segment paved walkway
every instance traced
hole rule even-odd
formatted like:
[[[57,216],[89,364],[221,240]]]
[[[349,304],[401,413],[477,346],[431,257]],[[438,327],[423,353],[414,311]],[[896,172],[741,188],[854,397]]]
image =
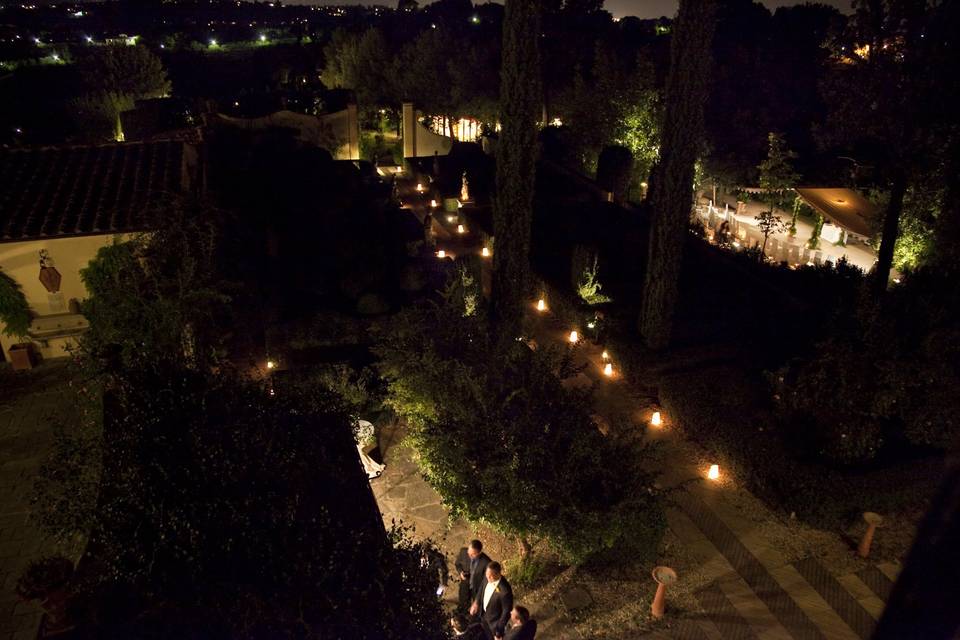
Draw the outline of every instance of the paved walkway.
[[[56,551],[54,544],[42,540],[40,533],[29,518],[34,479],[44,456],[52,443],[52,424],[54,416],[66,404],[61,379],[63,362],[43,365],[29,373],[14,374],[6,368],[0,371],[0,439],[0,640],[24,640],[36,638],[41,612],[34,602],[20,602],[13,590],[23,569],[31,560]]]
[[[626,427],[645,439],[663,444],[661,485],[674,489],[667,515],[670,531],[696,564],[700,586],[694,594],[696,606],[679,610],[668,605],[667,617],[642,638],[694,640],[743,639],[853,640],[869,638],[900,568],[895,563],[862,563],[838,536],[826,535],[832,556],[845,558],[842,569],[828,566],[821,559],[829,554],[815,545],[794,541],[800,548],[782,548],[768,530],[781,520],[745,491],[726,482],[707,481],[703,462],[690,454],[692,448],[668,428],[654,429],[647,424],[657,395],[655,389],[634,389],[618,376],[610,379],[602,374],[601,348],[591,345],[579,345],[576,358],[588,368],[570,384],[597,384],[597,413],[608,424],[619,424],[617,417],[630,416]],[[408,451],[396,447],[397,430],[387,430],[387,442],[381,442],[388,467],[383,477],[373,483],[385,520],[398,519],[417,524],[417,533],[439,541],[450,556],[471,534],[465,522],[448,525],[438,495],[423,482]],[[570,622],[562,593],[557,602],[531,603],[534,616],[541,619],[540,639],[582,637]],[[565,344],[569,329],[548,314],[534,319],[535,339],[539,344]],[[421,219],[426,207],[412,196],[412,213]],[[652,582],[647,593],[636,593],[635,600],[652,596]],[[745,499],[754,511],[744,510]]]

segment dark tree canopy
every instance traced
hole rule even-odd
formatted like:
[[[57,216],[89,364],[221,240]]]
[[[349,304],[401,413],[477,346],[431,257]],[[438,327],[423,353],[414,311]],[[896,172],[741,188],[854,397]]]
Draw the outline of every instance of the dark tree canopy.
[[[511,339],[519,334],[520,322],[530,282],[529,269],[530,238],[538,147],[537,136],[537,122],[542,110],[542,98],[539,50],[540,19],[538,3],[518,0],[507,0],[504,22],[500,96],[500,115],[502,129],[496,152],[496,188],[494,200],[494,230],[497,244],[494,257],[493,308],[500,331]]]
[[[670,339],[674,311],[678,296],[678,281],[684,242],[690,215],[693,191],[694,166],[702,147],[703,108],[707,96],[710,48],[714,27],[712,0],[681,0],[672,47],[671,66],[666,95],[661,158],[653,173],[649,201],[651,217],[650,244],[639,325],[641,334],[649,348],[660,349],[666,347]]]

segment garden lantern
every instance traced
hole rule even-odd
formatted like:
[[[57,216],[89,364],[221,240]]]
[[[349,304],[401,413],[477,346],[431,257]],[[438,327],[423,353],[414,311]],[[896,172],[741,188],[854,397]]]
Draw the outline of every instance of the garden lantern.
[[[442,259],[446,257],[446,252],[443,250],[438,250],[437,253],[437,257]]]
[[[483,247],[481,253],[482,257],[490,257],[490,252],[488,248],[487,247]]]
[[[459,234],[463,234],[466,232],[465,228],[463,224],[459,224],[457,227],[457,233]]]
[[[658,427],[662,426],[662,419],[660,411],[654,411],[651,418],[651,426]]]
[[[712,464],[709,469],[708,474],[708,478],[715,481],[719,479],[719,465],[715,464]]]
[[[543,298],[539,299],[536,306],[538,311],[542,312],[546,311],[546,305],[545,301]]]
[[[579,336],[577,331],[575,330],[571,330],[568,338],[570,343],[577,343],[579,339]]]
[[[607,363],[604,368],[604,374],[608,377],[612,377],[613,375],[613,367],[611,363]]]

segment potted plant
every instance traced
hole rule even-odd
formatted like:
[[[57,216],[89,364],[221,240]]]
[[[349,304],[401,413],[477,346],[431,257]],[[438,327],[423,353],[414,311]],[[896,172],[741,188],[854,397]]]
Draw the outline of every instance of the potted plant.
[[[30,563],[17,581],[15,590],[18,596],[25,600],[38,600],[45,613],[45,628],[48,634],[65,630],[70,626],[66,612],[70,583],[74,573],[74,563],[64,556],[49,556]]]
[[[5,335],[21,338],[27,334],[32,317],[29,306],[20,286],[12,277],[0,271],[0,320],[3,324],[3,331]],[[9,351],[14,370],[19,370],[32,368],[34,361],[33,344],[25,341],[12,346]]]

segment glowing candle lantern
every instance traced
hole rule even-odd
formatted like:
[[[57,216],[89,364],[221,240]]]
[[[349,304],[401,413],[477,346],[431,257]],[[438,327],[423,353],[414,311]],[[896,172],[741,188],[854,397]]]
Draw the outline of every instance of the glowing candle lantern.
[[[609,360],[610,357],[608,351],[604,350],[601,355],[601,356],[604,361]]]
[[[462,234],[464,234],[466,231],[464,225],[460,224],[457,227],[457,233]]]
[[[660,411],[655,411],[652,415],[651,421],[651,425],[657,427],[662,426],[662,420]]]
[[[712,464],[709,469],[708,474],[708,478],[711,480],[719,480],[719,466],[716,464]]]
[[[416,186],[416,191],[419,192],[423,192],[424,189],[422,183],[418,183]]]
[[[440,258],[445,258],[446,256],[446,252],[443,250],[439,250],[437,253],[437,257]]]
[[[577,331],[575,330],[571,330],[568,339],[570,343],[577,343],[579,339],[579,336]]]
[[[276,362],[272,360],[267,360],[266,365],[267,369],[274,369],[276,366]]]
[[[542,312],[546,311],[546,305],[545,300],[542,298],[538,300],[537,305],[537,311]]]
[[[436,208],[438,205],[437,201],[435,199],[431,199],[431,200],[430,204],[431,208]]]
[[[607,363],[604,368],[604,375],[611,377],[613,376],[613,367],[611,363]]]
[[[490,252],[488,248],[487,247],[483,247],[481,253],[482,257],[490,257]]]

